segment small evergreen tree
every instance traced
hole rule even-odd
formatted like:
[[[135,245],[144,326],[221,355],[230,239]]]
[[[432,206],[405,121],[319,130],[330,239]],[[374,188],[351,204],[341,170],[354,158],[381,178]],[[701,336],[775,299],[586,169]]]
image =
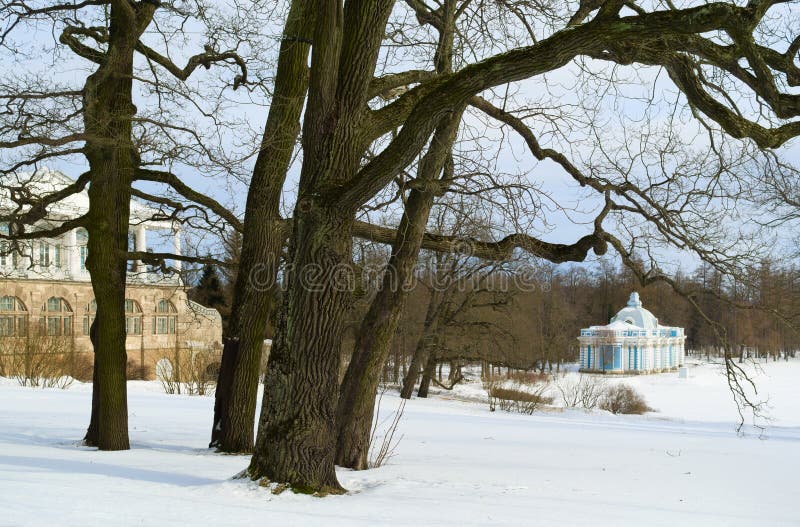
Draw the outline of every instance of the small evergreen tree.
[[[223,311],[227,305],[226,299],[220,279],[216,268],[211,265],[206,265],[203,269],[200,279],[196,287],[192,289],[190,296],[192,300],[205,306]]]

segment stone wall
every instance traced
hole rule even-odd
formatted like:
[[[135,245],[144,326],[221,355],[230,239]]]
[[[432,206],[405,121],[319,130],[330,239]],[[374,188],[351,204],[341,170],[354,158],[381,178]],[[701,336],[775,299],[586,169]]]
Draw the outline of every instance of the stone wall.
[[[129,318],[138,318],[137,334],[129,334],[126,343],[129,365],[134,368],[144,366],[142,370],[151,378],[155,372],[158,361],[166,357],[173,363],[175,355],[184,356],[200,350],[217,353],[221,350],[222,334],[221,318],[216,310],[205,308],[188,300],[183,288],[175,286],[128,284],[126,298],[134,302],[134,312],[127,313]],[[68,320],[68,329],[64,331],[62,337],[69,341],[71,352],[80,355],[93,355],[88,330],[94,315],[91,305],[94,297],[90,283],[80,282],[33,280],[16,280],[0,279],[0,297],[13,296],[25,307],[28,332],[47,331],[46,318],[59,316]],[[61,298],[70,311],[53,313],[46,311],[49,298]],[[174,311],[159,312],[158,307],[162,300],[169,301],[162,306],[174,306]]]

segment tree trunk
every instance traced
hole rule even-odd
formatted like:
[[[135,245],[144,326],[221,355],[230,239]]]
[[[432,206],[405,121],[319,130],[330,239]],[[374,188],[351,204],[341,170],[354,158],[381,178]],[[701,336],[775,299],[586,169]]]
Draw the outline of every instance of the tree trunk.
[[[264,396],[256,446],[250,467],[250,476],[288,484],[300,492],[343,493],[335,475],[336,419],[339,382],[341,337],[352,288],[352,227],[357,210],[368,198],[370,185],[353,185],[361,160],[371,141],[363,128],[367,115],[369,93],[387,22],[394,6],[394,1],[345,2],[322,0],[316,2],[316,16],[325,23],[316,24],[313,39],[309,93],[303,125],[303,161],[286,274],[288,287],[281,312],[275,346],[271,352],[265,379]]]
[[[129,448],[126,381],[126,362],[125,293],[127,273],[128,225],[130,213],[131,183],[139,158],[132,141],[132,119],[137,112],[132,100],[133,58],[135,46],[141,34],[151,21],[157,5],[145,2],[135,6],[125,3],[111,2],[109,42],[104,62],[87,80],[83,90],[85,130],[88,138],[84,150],[92,175],[91,184],[88,190],[89,206],[87,230],[89,235],[87,266],[90,274],[97,307],[93,394],[93,401],[97,400],[96,427],[87,431],[87,437],[102,450],[124,450]]]
[[[267,325],[275,306],[278,268],[284,236],[280,221],[280,201],[283,185],[300,128],[299,121],[308,85],[307,61],[310,45],[302,39],[308,39],[313,29],[314,17],[309,0],[293,1],[283,34],[295,37],[283,39],[279,52],[274,94],[247,198],[242,246],[228,333],[225,339],[215,398],[215,407],[210,446],[227,453],[252,452],[259,371]]]
[[[434,197],[433,193],[414,190],[410,194],[398,230],[381,288],[373,300],[359,329],[353,354],[341,386],[337,415],[338,440],[336,463],[342,466],[359,470],[366,469],[370,434],[376,395],[381,370],[387,359],[414,276],[414,271]],[[462,114],[458,112],[443,122],[434,135],[430,148],[421,161],[418,180],[422,182],[429,182],[438,179],[444,168],[454,142]]]
[[[436,333],[438,326],[441,292],[434,288],[431,294],[421,334],[419,338],[407,373],[404,377],[400,397],[406,399],[410,399],[417,381],[427,360],[428,352],[436,343]]]
[[[431,381],[435,373],[436,366],[437,362],[436,353],[433,349],[428,355],[417,395],[420,398],[427,398]]]
[[[345,286],[348,278],[339,273],[349,268],[351,244],[350,230],[352,219],[337,217],[335,212],[317,208],[305,212],[302,200],[295,210],[295,232],[290,250],[293,265],[287,273],[288,289],[281,314],[276,342],[270,355],[256,447],[249,470],[251,477],[291,484],[296,491],[304,492],[339,493],[343,491],[336,478],[334,467],[336,439],[336,410],[341,336],[350,293]]]
[[[99,406],[99,398],[100,394],[99,390],[93,388],[98,381],[97,376],[97,369],[94,365],[96,358],[93,361],[93,380],[92,401],[90,423],[84,438],[84,445],[97,447],[99,442],[98,424]],[[98,325],[98,318],[96,314],[90,328],[90,340],[94,350],[98,350],[98,335],[97,331]]]
[[[395,349],[394,358],[392,368],[392,382],[398,382],[399,378],[400,366],[401,355],[400,353],[399,346],[396,346]]]
[[[423,338],[421,338],[416,348],[406,375],[403,380],[403,385],[399,396],[404,399],[410,399],[427,358],[426,356],[427,348]]]

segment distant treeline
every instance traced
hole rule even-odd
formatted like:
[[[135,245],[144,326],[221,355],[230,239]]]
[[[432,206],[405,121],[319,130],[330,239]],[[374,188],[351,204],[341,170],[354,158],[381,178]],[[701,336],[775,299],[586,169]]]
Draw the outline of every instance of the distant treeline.
[[[520,369],[557,369],[562,362],[577,361],[579,332],[582,327],[604,324],[626,304],[631,291],[639,291],[643,304],[664,325],[685,327],[688,353],[719,356],[727,346],[732,356],[767,357],[794,356],[800,344],[800,268],[782,267],[765,262],[747,276],[732,278],[704,265],[690,272],[678,272],[675,279],[683,295],[662,281],[643,288],[628,269],[606,258],[589,265],[526,265],[527,280],[508,279],[521,272],[521,264],[492,264],[461,257],[424,256],[418,278],[407,301],[387,366],[387,377],[402,378],[416,353],[420,369],[429,359],[437,365],[453,361],[477,361]],[[232,292],[227,274],[220,280],[207,268],[191,297],[218,309],[226,319]],[[380,280],[372,280],[355,287],[342,349],[343,365],[348,360],[359,325],[375,292],[373,285]],[[380,270],[386,255],[371,253],[356,264]],[[699,311],[686,297],[692,295]],[[273,332],[274,320],[267,332]]]
[[[662,281],[643,288],[626,268],[604,258],[595,265],[575,266],[538,266],[535,287],[520,288],[513,285],[506,293],[490,287],[478,294],[468,287],[451,292],[430,288],[423,277],[405,306],[404,314],[387,368],[401,372],[422,346],[437,354],[437,364],[453,360],[478,361],[516,368],[556,369],[562,362],[577,361],[579,332],[582,327],[604,324],[626,304],[632,291],[639,291],[644,306],[656,316],[662,325],[685,327],[689,354],[722,355],[726,344],[732,356],[793,356],[800,344],[800,268],[779,268],[766,262],[749,276],[736,279],[725,277],[708,266],[677,274],[676,283],[684,294],[692,294],[699,310],[684,296]],[[360,301],[353,306],[351,317],[354,332],[368,302]],[[495,275],[513,272],[513,267],[495,267],[485,271]],[[341,351],[346,356],[353,342],[350,334]],[[439,307],[439,320],[431,320],[431,313]]]

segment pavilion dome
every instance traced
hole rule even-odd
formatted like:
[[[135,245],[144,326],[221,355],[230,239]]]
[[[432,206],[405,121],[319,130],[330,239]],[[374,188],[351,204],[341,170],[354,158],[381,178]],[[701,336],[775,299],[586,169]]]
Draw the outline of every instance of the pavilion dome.
[[[653,330],[659,327],[657,318],[648,310],[644,308],[637,292],[633,292],[630,297],[626,306],[622,309],[611,319],[611,323],[619,322],[623,322],[631,324],[647,330]]]

